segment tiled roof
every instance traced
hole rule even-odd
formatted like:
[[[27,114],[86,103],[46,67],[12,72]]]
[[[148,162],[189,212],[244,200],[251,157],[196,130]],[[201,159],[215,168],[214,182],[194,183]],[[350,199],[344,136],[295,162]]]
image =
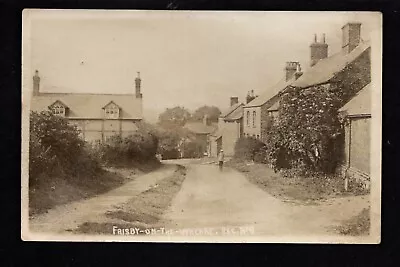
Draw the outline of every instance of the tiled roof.
[[[245,107],[256,107],[264,105],[265,103],[275,96],[284,89],[295,81],[295,77],[293,77],[289,80],[287,82],[285,78],[281,79],[278,83],[268,89],[262,94],[247,104],[246,103]]]
[[[220,116],[220,117],[224,118],[226,117],[234,111],[239,107],[244,104],[241,103],[237,103],[231,106],[226,110],[221,113]]]
[[[224,118],[225,121],[237,120],[243,117],[243,104],[240,104],[238,107],[229,114],[226,116]]]
[[[104,117],[103,111],[103,107],[112,101],[121,108],[120,115],[122,119],[142,119],[142,107],[141,98],[136,98],[135,95],[103,94],[76,94],[42,93],[38,96],[33,96],[31,103],[31,110],[36,111],[41,111],[48,110],[48,107],[57,101],[60,101],[66,105],[69,109],[69,118],[75,118],[98,119]]]
[[[217,130],[217,126],[216,124],[206,125],[202,122],[187,122],[184,127],[190,131],[197,134],[210,134],[216,131]]]
[[[280,104],[280,102],[278,98],[277,100],[269,109],[268,107],[268,111],[278,111]]]
[[[366,86],[361,90],[347,103],[341,108],[340,107],[339,112],[345,112],[347,116],[366,115],[371,115],[371,84],[369,84]]]
[[[301,88],[305,88],[316,85],[327,83],[339,72],[345,68],[348,64],[352,62],[360,56],[365,51],[370,48],[369,42],[364,42],[359,45],[353,50],[349,53],[342,51],[336,54],[326,58],[319,61],[312,67],[305,71],[303,75],[296,80],[292,85],[292,86]]]

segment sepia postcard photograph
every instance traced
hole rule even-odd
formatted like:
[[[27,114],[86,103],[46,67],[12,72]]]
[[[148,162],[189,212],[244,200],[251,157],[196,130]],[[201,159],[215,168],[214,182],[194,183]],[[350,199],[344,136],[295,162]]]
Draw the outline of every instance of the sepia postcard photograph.
[[[296,243],[377,244],[381,242],[381,174],[382,14],[378,12],[316,12],[87,10],[25,9],[22,14],[22,65],[21,238],[25,241],[80,241],[250,243]]]

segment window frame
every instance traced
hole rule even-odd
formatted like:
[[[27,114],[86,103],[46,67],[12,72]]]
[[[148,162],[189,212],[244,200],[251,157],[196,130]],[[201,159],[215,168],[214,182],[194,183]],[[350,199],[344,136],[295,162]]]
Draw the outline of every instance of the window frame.
[[[256,124],[255,121],[257,112],[254,110],[252,116],[252,124],[253,128],[256,128]]]

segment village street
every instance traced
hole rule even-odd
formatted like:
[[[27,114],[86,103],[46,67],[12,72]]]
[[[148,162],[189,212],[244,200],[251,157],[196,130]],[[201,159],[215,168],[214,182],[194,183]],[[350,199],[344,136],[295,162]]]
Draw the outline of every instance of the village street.
[[[176,164],[184,165],[187,170],[186,178],[183,183],[181,189],[172,201],[170,207],[165,211],[159,224],[168,229],[188,229],[228,227],[232,229],[243,227],[252,228],[256,236],[279,236],[294,235],[301,236],[338,234],[332,231],[332,227],[339,225],[341,221],[356,215],[370,204],[367,196],[362,196],[338,198],[315,205],[303,205],[282,202],[248,181],[244,175],[230,168],[225,168],[221,173],[213,162],[207,162],[196,160],[173,160],[164,162],[165,166],[160,170],[138,177],[122,186],[103,195],[54,208],[47,213],[31,220],[30,224],[33,231],[47,231],[59,233],[65,233],[85,222],[103,223],[107,220],[105,213],[116,210],[118,205],[128,201],[132,197],[149,188],[172,173]]]
[[[213,228],[224,227],[233,229],[246,228],[253,228],[255,235],[281,236],[294,235],[303,236],[336,234],[331,230],[342,221],[356,215],[364,208],[368,207],[369,201],[367,196],[356,196],[341,198],[323,202],[318,205],[302,205],[282,202],[248,181],[244,175],[230,168],[225,168],[221,173],[215,164],[191,164],[187,160],[188,173],[180,191],[173,201],[171,206],[164,216],[166,228],[181,229]]]

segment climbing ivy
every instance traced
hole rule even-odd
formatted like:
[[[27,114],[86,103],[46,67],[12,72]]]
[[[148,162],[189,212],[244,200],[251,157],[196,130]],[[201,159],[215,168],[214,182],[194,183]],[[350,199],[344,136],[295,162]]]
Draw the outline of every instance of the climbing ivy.
[[[314,171],[328,173],[334,172],[343,159],[344,131],[343,122],[338,115],[338,110],[353,97],[360,90],[371,81],[370,74],[369,50],[337,74],[328,84],[314,86],[307,88],[287,87],[281,96],[278,122],[268,129],[266,141],[271,164],[276,168],[298,168],[304,171]]]

